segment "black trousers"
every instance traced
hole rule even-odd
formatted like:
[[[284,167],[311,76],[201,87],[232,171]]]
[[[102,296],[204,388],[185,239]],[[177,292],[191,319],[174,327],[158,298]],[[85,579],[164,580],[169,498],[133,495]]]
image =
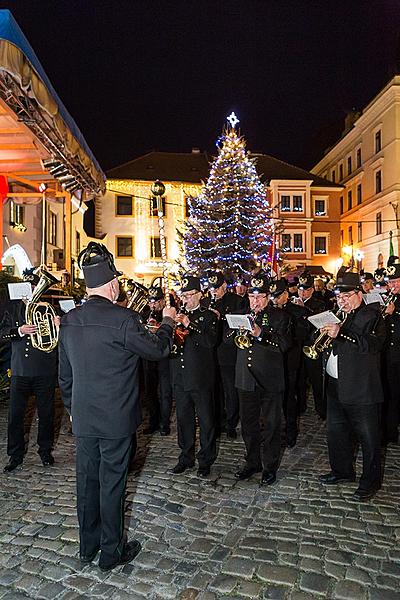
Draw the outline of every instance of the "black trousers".
[[[100,547],[102,560],[106,562],[111,562],[115,559],[119,559],[124,548],[125,543],[124,524],[124,506],[126,482],[131,451],[132,437],[128,437],[117,439],[109,439],[90,437],[76,437],[77,511],[78,515],[80,540],[80,555],[90,556]]]
[[[150,420],[150,427],[156,427],[169,428],[172,408],[172,390],[170,378],[169,358],[158,361],[153,361],[143,360],[144,376],[144,404],[148,407]]]
[[[178,433],[178,442],[181,452],[179,459],[180,464],[193,465],[195,460],[196,422],[196,413],[198,418],[200,433],[200,449],[197,454],[198,463],[200,467],[206,467],[211,465],[215,461],[216,455],[216,443],[214,413],[214,402],[213,393],[211,389],[184,391],[180,385],[174,385],[174,396],[176,404],[177,427]]]
[[[297,390],[299,402],[300,410],[304,411],[307,405],[307,383],[310,379],[312,388],[315,408],[316,411],[319,416],[324,419],[326,418],[326,400],[323,391],[323,377],[322,358],[320,357],[316,360],[309,359],[303,354],[300,368],[298,374]]]
[[[327,375],[327,433],[329,457],[332,472],[341,477],[350,478],[355,476],[354,458],[355,440],[361,444],[363,459],[363,471],[359,483],[359,487],[364,490],[379,489],[381,484],[380,432],[380,404],[358,405],[341,403],[338,398],[338,388],[337,380]]]
[[[235,430],[239,421],[239,398],[237,389],[235,386],[235,365],[219,365],[220,380],[223,403],[222,405],[226,430]]]
[[[287,370],[285,376],[285,389],[283,406],[283,410],[286,421],[286,434],[288,439],[296,439],[298,432],[298,421],[299,409],[298,409],[296,392],[297,370]]]
[[[246,447],[246,465],[251,468],[258,468],[262,466],[264,470],[275,473],[279,465],[281,438],[281,427],[282,393],[267,392],[258,387],[255,391],[246,391],[239,389],[240,415],[242,436]]]
[[[391,360],[390,356],[386,354],[383,359],[383,368],[384,398],[384,403],[382,409],[382,420],[383,442],[397,442],[398,438],[398,427],[400,420],[400,391],[399,384],[400,362]]]
[[[8,436],[7,453],[9,456],[18,460],[23,459],[25,452],[24,425],[24,420],[26,405],[30,395],[34,394],[36,399],[38,418],[38,429],[37,442],[39,447],[38,451],[41,456],[52,450],[54,439],[54,395],[56,380],[56,375],[49,374],[47,377],[41,376],[34,377],[16,376],[11,376],[10,391],[10,397],[8,427]]]

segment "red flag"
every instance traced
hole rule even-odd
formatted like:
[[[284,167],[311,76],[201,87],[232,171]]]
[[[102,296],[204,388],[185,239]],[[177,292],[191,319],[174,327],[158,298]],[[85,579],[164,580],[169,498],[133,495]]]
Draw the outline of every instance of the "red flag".
[[[8,180],[6,176],[2,175],[0,175],[0,201],[3,202],[7,198],[9,191]]]

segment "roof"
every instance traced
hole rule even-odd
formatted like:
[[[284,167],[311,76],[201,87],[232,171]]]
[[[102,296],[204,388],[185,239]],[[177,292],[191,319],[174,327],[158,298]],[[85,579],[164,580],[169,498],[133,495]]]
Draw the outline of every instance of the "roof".
[[[312,187],[323,187],[342,188],[343,186],[318,176],[299,167],[290,164],[269,155],[263,154],[251,154],[251,157],[256,159],[256,165],[257,171],[263,182],[274,180],[305,180],[312,181]]]
[[[122,179],[152,181],[159,179],[163,181],[177,181],[199,183],[208,179],[210,168],[209,160],[206,153],[196,152],[187,153],[159,152],[154,151],[107,171],[107,179]],[[255,159],[257,171],[263,182],[274,180],[305,180],[312,181],[312,186],[339,188],[343,186],[317,176],[305,170],[287,163],[271,156],[263,154],[250,154],[251,158]]]
[[[71,153],[71,157],[77,158],[85,169],[92,171],[92,177],[99,182],[99,186],[103,188],[105,176],[92,152],[74,120],[68,112],[54,89],[34,51],[9,10],[0,10],[0,50],[1,58],[0,71],[7,72],[16,81],[25,94],[29,94],[45,112],[54,129],[62,138],[65,148]]]
[[[157,179],[164,181],[172,181],[196,183],[200,183],[207,180],[210,168],[207,153],[195,152],[188,153],[158,152],[153,151],[106,172],[108,179],[123,179],[153,181]]]

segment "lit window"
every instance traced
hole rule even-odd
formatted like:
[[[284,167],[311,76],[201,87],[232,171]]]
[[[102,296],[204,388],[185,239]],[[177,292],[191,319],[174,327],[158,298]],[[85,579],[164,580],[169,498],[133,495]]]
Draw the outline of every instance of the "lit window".
[[[303,237],[302,233],[297,233],[295,234],[294,235],[294,241],[293,252],[303,252]]]
[[[131,216],[133,213],[133,200],[132,196],[126,196],[116,195],[116,212],[117,216]]]
[[[297,195],[293,196],[293,211],[298,212],[302,212],[303,208],[303,197],[300,195]]]
[[[291,235],[289,234],[282,234],[282,246],[281,248],[282,252],[290,252],[292,251],[291,246]]]
[[[10,202],[10,224],[13,225],[17,224],[22,225],[24,225],[24,206],[22,205],[16,204],[12,199]]]
[[[158,217],[158,205],[157,196],[156,198],[155,196],[151,198],[150,205],[150,216]],[[162,196],[162,208],[163,216],[167,215],[166,214],[166,198]]]
[[[161,242],[159,237],[152,237],[150,241],[150,255],[151,259],[157,259],[162,257],[161,248]]]
[[[327,241],[325,236],[316,236],[314,239],[314,254],[327,254]]]
[[[291,208],[290,201],[290,196],[286,195],[282,195],[284,196],[281,196],[281,211],[284,212],[290,212]]]
[[[120,257],[133,257],[133,238],[131,237],[122,237],[118,236],[117,239],[117,256]]]
[[[57,214],[52,211],[49,208],[48,219],[48,234],[47,239],[48,243],[54,246],[57,246]]]
[[[315,216],[325,216],[326,214],[325,200],[317,199],[319,200],[315,200]]]

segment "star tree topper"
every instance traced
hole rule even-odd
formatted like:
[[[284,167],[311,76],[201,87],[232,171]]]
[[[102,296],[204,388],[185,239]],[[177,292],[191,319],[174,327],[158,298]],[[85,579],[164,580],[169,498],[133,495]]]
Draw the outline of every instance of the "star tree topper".
[[[239,120],[234,112],[232,112],[227,118],[232,128],[236,128],[235,127],[239,122]]]

